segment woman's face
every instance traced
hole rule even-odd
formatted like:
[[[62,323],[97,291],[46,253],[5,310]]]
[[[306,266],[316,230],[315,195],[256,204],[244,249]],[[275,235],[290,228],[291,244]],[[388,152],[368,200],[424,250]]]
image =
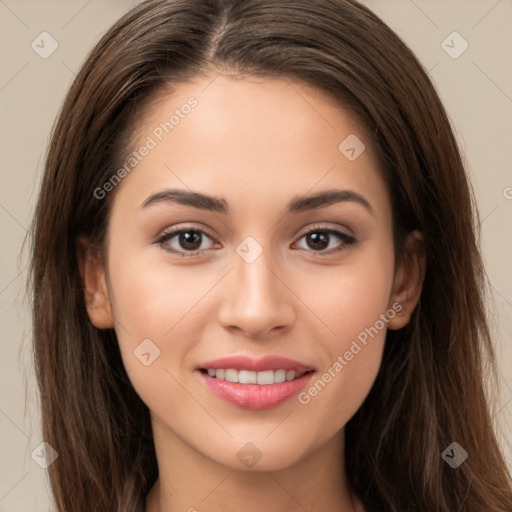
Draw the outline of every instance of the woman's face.
[[[138,141],[124,171],[97,192],[98,198],[116,190],[107,236],[105,267],[88,266],[86,288],[101,306],[88,311],[96,327],[115,326],[124,363],[132,385],[151,411],[155,438],[167,443],[169,450],[183,447],[226,467],[265,470],[284,468],[317,451],[338,433],[365,400],[379,369],[387,328],[401,328],[407,321],[405,278],[395,269],[390,197],[377,165],[368,136],[352,117],[317,90],[298,82],[249,78],[236,81],[214,74],[180,85],[156,102],[137,127]],[[255,360],[270,356],[286,358],[293,362],[267,360],[261,367],[253,360],[207,363],[236,355]],[[296,364],[313,371],[296,380],[281,382]],[[207,367],[247,370],[216,374],[218,378],[207,377]],[[238,378],[252,382],[279,382],[272,384],[230,383]]]

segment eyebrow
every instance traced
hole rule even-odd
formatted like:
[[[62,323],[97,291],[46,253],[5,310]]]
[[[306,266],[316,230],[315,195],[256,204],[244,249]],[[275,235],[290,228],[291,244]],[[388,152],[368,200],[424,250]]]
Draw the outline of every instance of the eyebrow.
[[[141,207],[146,208],[153,204],[164,203],[175,203],[209,211],[225,214],[229,214],[229,207],[225,199],[206,195],[201,193],[177,189],[169,189],[151,195],[144,201]],[[368,200],[356,192],[351,190],[334,189],[307,196],[297,196],[290,201],[286,208],[286,213],[294,213],[307,211],[328,206],[334,204],[344,202],[353,202],[363,206],[370,214],[375,215],[374,211]]]

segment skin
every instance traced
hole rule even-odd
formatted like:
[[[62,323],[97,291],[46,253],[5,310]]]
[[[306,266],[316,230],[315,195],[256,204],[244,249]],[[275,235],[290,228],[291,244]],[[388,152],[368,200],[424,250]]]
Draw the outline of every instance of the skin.
[[[308,404],[300,404],[296,397],[269,410],[246,410],[224,402],[209,391],[194,370],[202,362],[229,355],[281,355],[316,367],[313,383],[346,351],[359,333],[376,322],[393,304],[399,303],[403,314],[388,320],[387,329],[399,329],[407,324],[421,292],[425,263],[421,234],[411,233],[408,261],[395,269],[390,196],[378,168],[369,137],[355,119],[323,93],[301,82],[247,77],[240,81],[212,73],[175,87],[155,101],[139,125],[137,149],[152,131],[193,95],[199,103],[117,186],[103,252],[96,250],[85,237],[79,240],[80,267],[91,321],[98,328],[115,327],[123,360],[132,384],[150,410],[160,474],[146,501],[146,512],[209,511],[364,511],[360,502],[349,490],[344,465],[344,426],[367,397],[380,366],[386,331],[384,327]],[[144,208],[140,207],[151,194],[170,188],[195,191],[226,199],[230,214],[215,213],[164,201]],[[353,190],[369,201],[373,214],[356,202],[341,202],[306,212],[283,214],[290,199],[337,188]],[[196,242],[196,256],[186,258],[168,252],[153,240],[171,227],[202,229],[209,235]],[[355,245],[344,245],[334,234],[319,250],[305,233],[322,231],[317,225],[356,237]],[[350,134],[356,134],[367,148],[355,161],[349,161],[337,147]],[[147,367],[133,354],[136,347],[147,337],[160,349],[160,356]],[[248,264],[235,250],[248,235],[254,238],[264,251],[254,262]],[[262,456],[250,469],[236,455],[250,441]],[[166,246],[178,251],[188,252],[176,235]]]

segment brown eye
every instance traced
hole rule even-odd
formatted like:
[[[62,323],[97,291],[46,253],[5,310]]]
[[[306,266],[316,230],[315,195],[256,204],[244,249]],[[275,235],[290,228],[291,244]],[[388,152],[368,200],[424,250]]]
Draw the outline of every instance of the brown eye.
[[[166,251],[182,256],[194,256],[200,252],[207,249],[209,247],[202,247],[203,243],[206,239],[213,242],[210,236],[202,230],[190,228],[183,228],[181,229],[177,229],[165,234],[156,241]]]
[[[321,250],[326,248],[329,244],[330,238],[330,234],[323,232],[313,232],[306,235],[306,242],[310,248],[317,250],[317,249]]]
[[[322,228],[316,228],[304,234],[301,238],[306,240],[306,247],[301,247],[299,248],[319,253],[322,255],[327,255],[343,249],[355,243],[356,239],[337,230]],[[336,245],[335,240],[342,241]]]
[[[187,231],[178,233],[178,243],[180,247],[189,250],[195,250],[199,249],[202,240],[202,236],[199,232],[195,231]]]

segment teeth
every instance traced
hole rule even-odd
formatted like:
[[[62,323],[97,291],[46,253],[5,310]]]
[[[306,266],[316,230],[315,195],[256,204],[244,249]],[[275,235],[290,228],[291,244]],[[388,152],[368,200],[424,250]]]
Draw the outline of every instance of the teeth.
[[[254,384],[261,383],[258,380],[258,374],[255,372],[244,370],[236,371],[238,370],[231,370],[234,375],[234,380],[231,382],[237,382],[247,384]]]
[[[210,377],[214,377],[218,379],[234,383],[266,385],[288,381],[301,377],[305,373],[298,373],[292,370],[287,371],[282,369],[257,372],[245,370],[227,369],[208,369],[207,372]]]
[[[287,374],[286,370],[278,370],[274,372],[274,382],[277,383],[281,383],[286,381],[287,379]],[[294,378],[293,376],[287,380],[291,380]]]
[[[274,384],[275,382],[275,378],[274,371],[270,370],[266,371],[256,373],[256,376],[257,384],[261,385],[265,385]],[[242,379],[242,383],[244,383],[243,381]]]
[[[235,383],[238,382],[238,373],[236,370],[232,369],[226,369],[225,371],[225,375],[224,379],[229,382]]]

